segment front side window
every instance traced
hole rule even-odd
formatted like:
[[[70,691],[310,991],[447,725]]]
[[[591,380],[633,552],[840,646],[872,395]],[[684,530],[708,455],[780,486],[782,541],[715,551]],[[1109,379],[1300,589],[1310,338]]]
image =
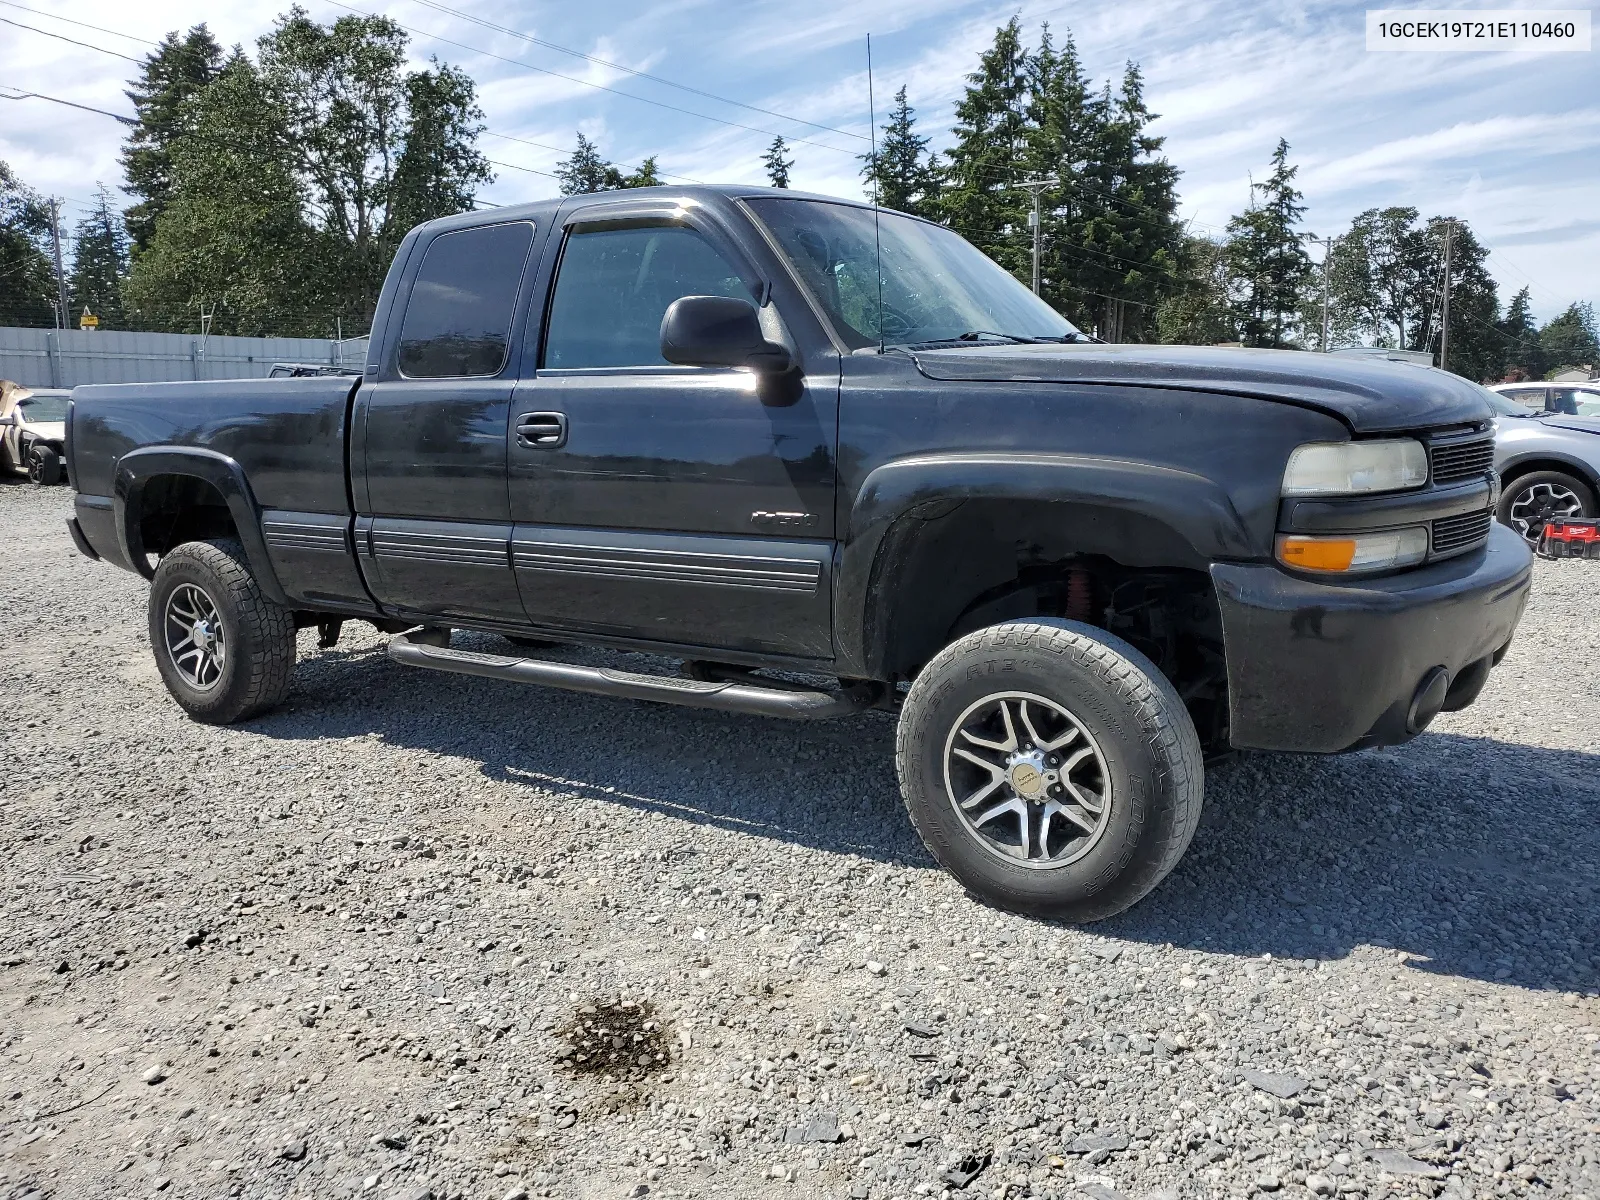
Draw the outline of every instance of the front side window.
[[[1600,416],[1600,390],[1582,389],[1575,389],[1573,393],[1577,414],[1585,416]]]
[[[879,212],[875,225],[872,209],[834,203],[762,197],[748,202],[774,237],[791,266],[826,313],[842,339],[854,350],[880,343],[906,345],[977,338],[988,333],[1021,338],[1067,339],[1078,333],[1072,325],[1005,270],[956,233],[942,227],[889,212]],[[881,246],[881,304],[878,278]]]
[[[549,368],[587,368],[667,365],[660,351],[660,327],[668,305],[686,295],[711,295],[753,300],[751,290],[728,260],[695,230],[677,224],[572,232],[562,255],[548,320],[543,365]]]
[[[527,223],[512,223],[441,234],[430,243],[411,289],[402,324],[398,358],[401,373],[410,378],[493,376],[504,367],[517,294],[534,227]]]

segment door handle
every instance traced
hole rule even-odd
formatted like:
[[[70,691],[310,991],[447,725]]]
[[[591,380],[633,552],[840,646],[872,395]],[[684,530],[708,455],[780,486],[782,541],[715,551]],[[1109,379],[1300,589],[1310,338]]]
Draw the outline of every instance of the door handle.
[[[515,427],[518,444],[527,448],[550,449],[560,448],[566,443],[568,432],[568,422],[565,414],[558,412],[530,412],[517,417]]]

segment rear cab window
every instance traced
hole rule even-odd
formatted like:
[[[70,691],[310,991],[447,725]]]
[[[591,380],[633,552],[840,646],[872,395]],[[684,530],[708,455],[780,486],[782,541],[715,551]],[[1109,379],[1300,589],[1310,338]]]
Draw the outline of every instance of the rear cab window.
[[[398,344],[399,373],[408,378],[492,377],[505,368],[517,298],[534,231],[532,223],[515,222],[439,234],[427,247],[407,300]]]

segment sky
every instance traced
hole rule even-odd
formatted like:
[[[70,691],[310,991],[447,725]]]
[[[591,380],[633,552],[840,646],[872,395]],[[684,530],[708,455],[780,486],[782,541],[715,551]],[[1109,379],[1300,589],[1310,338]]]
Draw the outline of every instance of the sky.
[[[475,77],[489,130],[479,146],[498,165],[482,200],[505,204],[555,195],[554,169],[582,129],[612,161],[630,165],[653,153],[670,181],[765,182],[760,157],[776,133],[791,139],[795,188],[860,198],[860,156],[869,147],[867,35],[871,33],[874,95],[879,116],[902,84],[935,148],[949,144],[954,105],[996,27],[1019,14],[1031,45],[1042,22],[1075,39],[1090,77],[1116,80],[1129,60],[1140,64],[1166,156],[1180,169],[1181,214],[1197,232],[1215,236],[1248,201],[1251,178],[1264,178],[1277,139],[1287,138],[1308,208],[1305,227],[1320,236],[1339,233],[1362,210],[1399,204],[1466,220],[1484,245],[1503,301],[1526,285],[1536,318],[1546,320],[1576,301],[1600,301],[1600,47],[1579,53],[1377,53],[1366,51],[1364,9],[1351,3],[1265,5],[1237,0],[1133,0],[1089,5],[1050,0],[820,0],[663,0],[650,4],[598,0],[579,5],[529,0],[301,0],[313,17],[326,22],[351,11],[382,12],[410,28],[417,64],[436,56]],[[0,89],[31,91],[118,113],[132,112],[121,90],[136,64],[103,51],[139,58],[164,33],[206,20],[220,41],[252,49],[288,0],[236,0],[225,6],[186,0],[3,0],[0,27]],[[122,125],[103,116],[36,99],[0,101],[0,157],[36,190],[63,197],[70,224],[90,200],[97,181],[116,187]]]

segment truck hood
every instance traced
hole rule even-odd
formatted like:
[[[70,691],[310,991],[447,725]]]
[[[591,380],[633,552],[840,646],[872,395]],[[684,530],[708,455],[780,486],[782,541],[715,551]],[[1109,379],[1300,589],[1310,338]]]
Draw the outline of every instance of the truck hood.
[[[1436,369],[1386,361],[1305,352],[1124,344],[985,344],[980,346],[918,351],[913,355],[921,372],[933,379],[980,382],[1012,381],[1154,387],[1226,393],[1295,404],[1324,411],[1343,420],[1358,434],[1487,421],[1494,414],[1478,386]]]

